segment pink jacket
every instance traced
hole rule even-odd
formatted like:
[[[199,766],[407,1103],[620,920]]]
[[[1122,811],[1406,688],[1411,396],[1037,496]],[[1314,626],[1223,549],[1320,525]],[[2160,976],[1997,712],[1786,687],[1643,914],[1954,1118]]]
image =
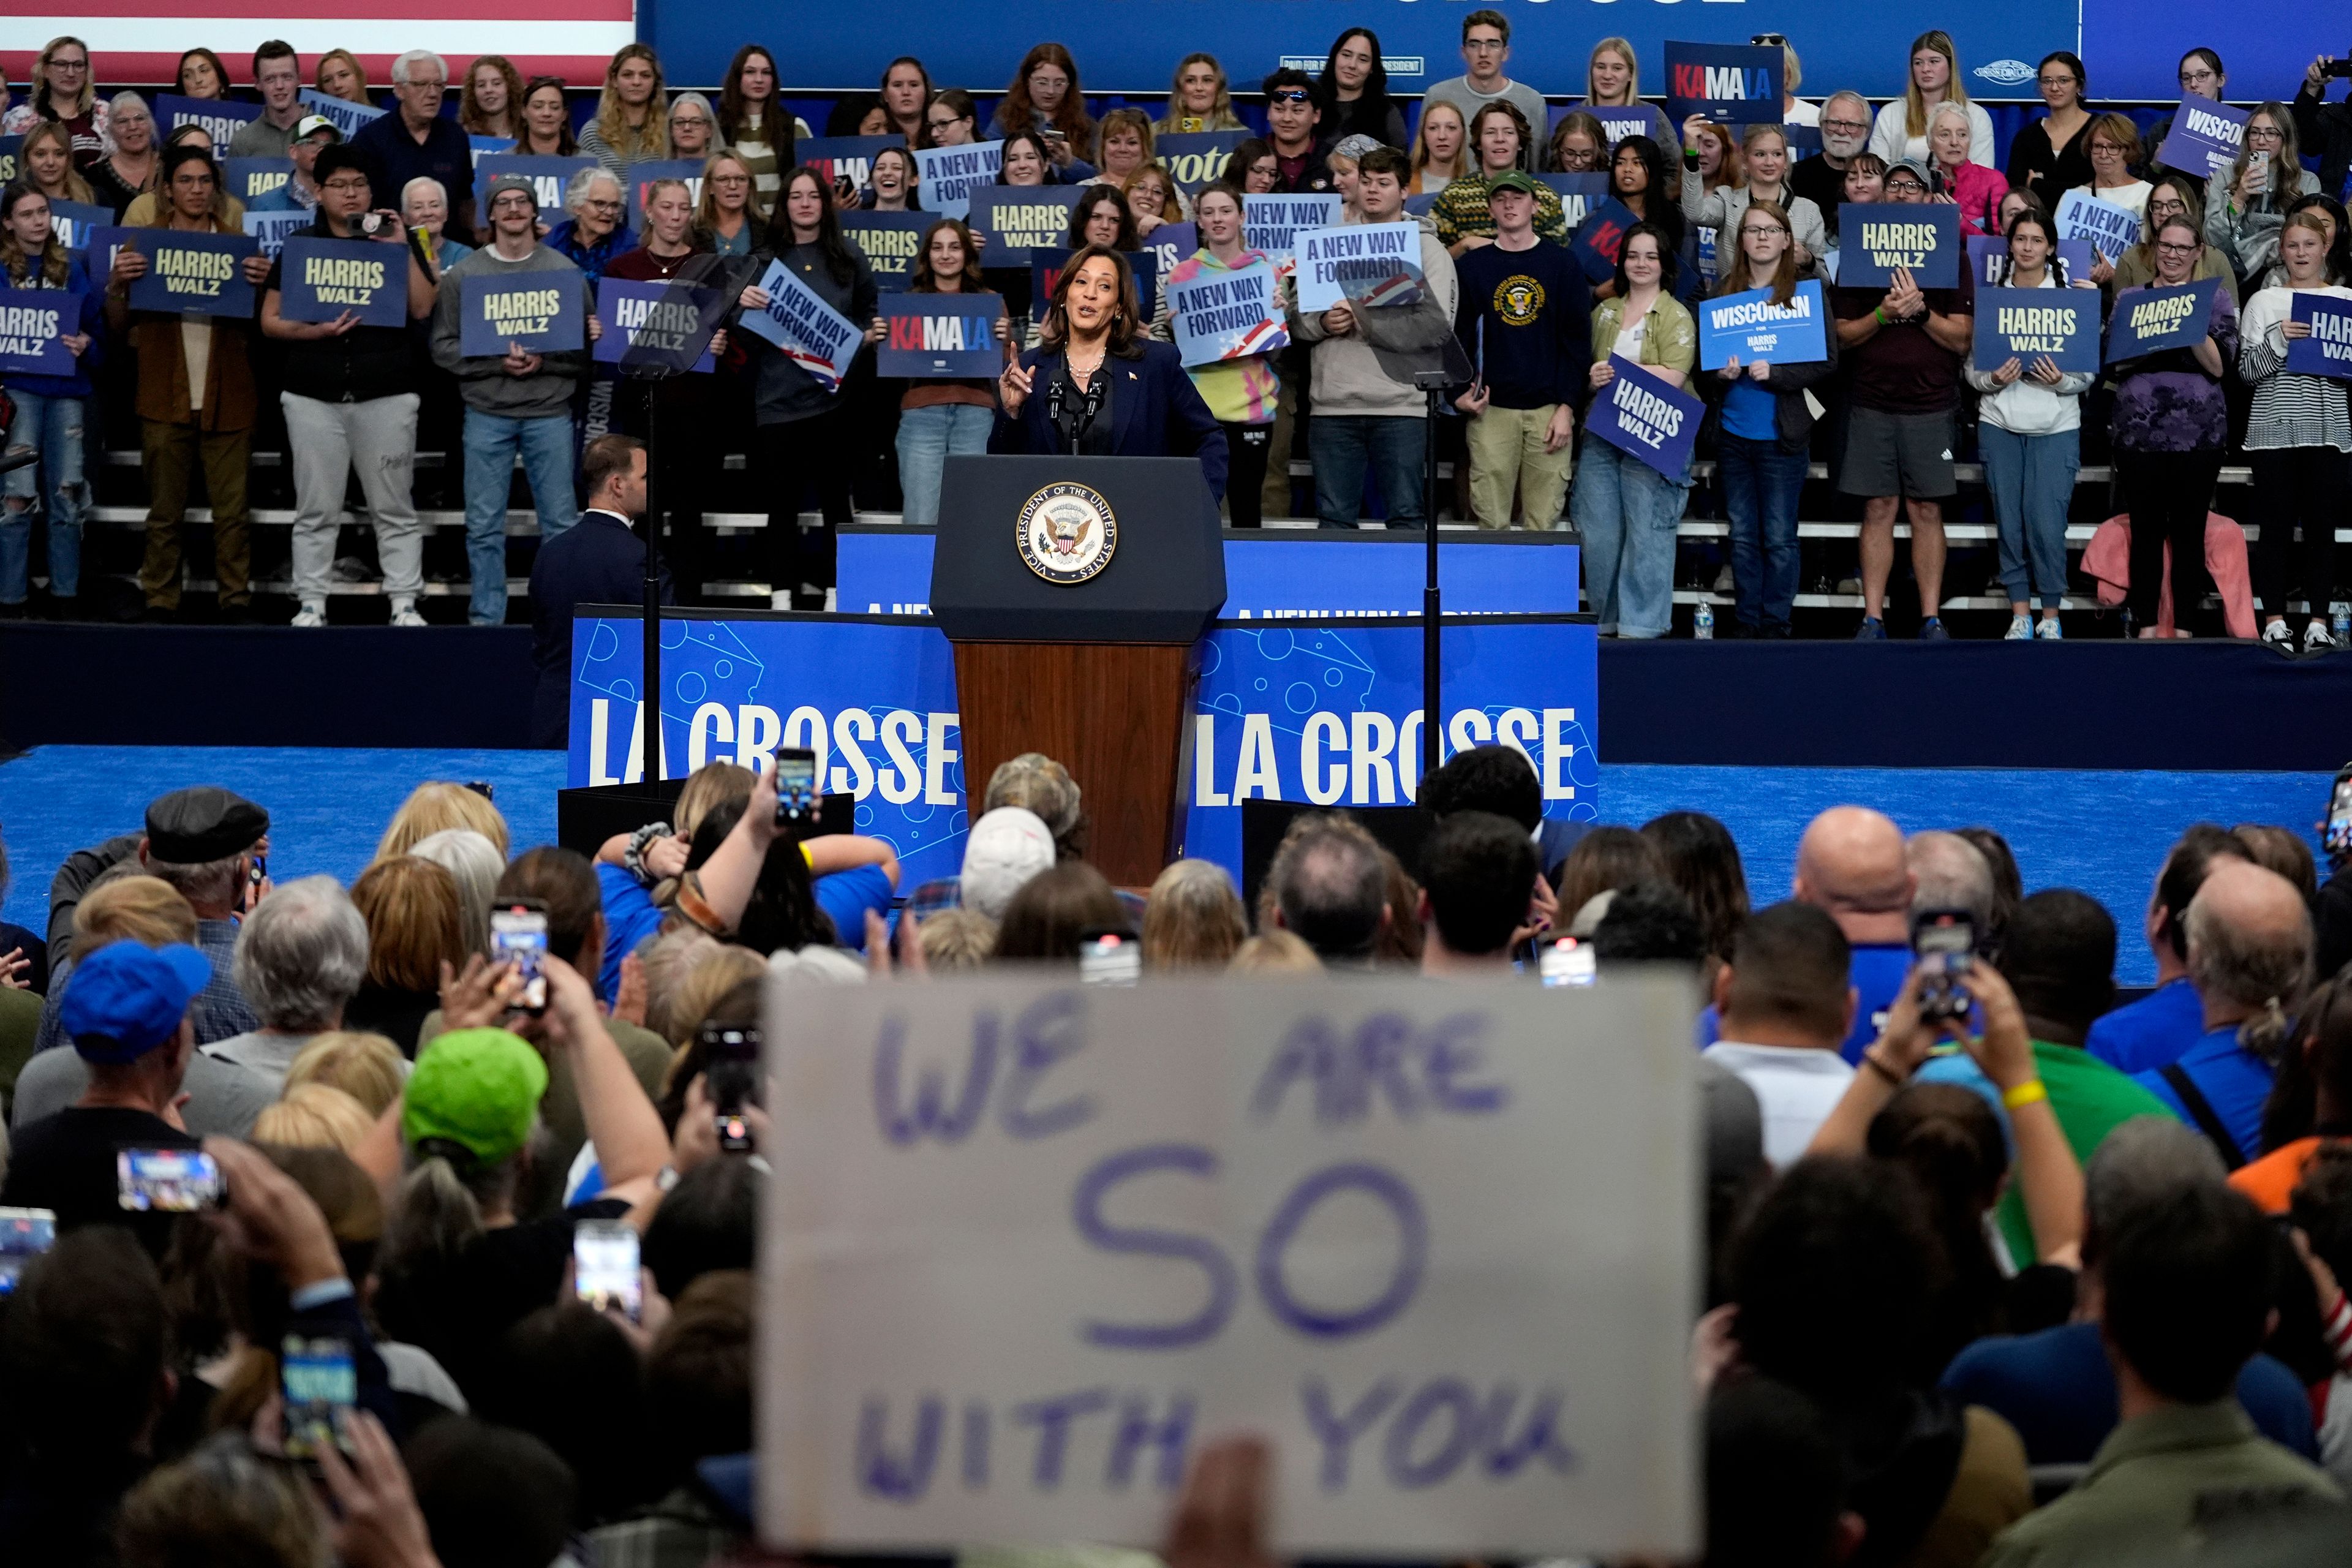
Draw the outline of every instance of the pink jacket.
[[[1962,230],[1965,234],[1997,235],[2000,232],[1999,217],[2000,203],[2010,188],[2007,178],[1997,171],[1971,162],[1962,163],[1957,172],[1938,167],[1949,193],[1958,205]]]
[[[2206,522],[2205,563],[2218,588],[2229,636],[2252,640],[2258,633],[2252,605],[2245,536],[2238,524],[2224,516],[2209,512]],[[2129,575],[2130,521],[2121,514],[2100,524],[2083,555],[2083,569],[2097,584],[2097,597],[2104,606],[2125,603]],[[2175,607],[2171,601],[2169,542],[2165,552],[2165,576],[2159,597],[2158,625],[2159,634],[2169,636],[2175,625]]]

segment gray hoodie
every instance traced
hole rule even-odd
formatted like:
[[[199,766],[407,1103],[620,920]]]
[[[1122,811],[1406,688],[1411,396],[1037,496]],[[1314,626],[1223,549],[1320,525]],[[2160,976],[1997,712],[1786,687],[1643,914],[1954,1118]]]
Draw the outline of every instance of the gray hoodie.
[[[1427,395],[1412,384],[1416,371],[1442,367],[1444,344],[1452,341],[1458,288],[1453,259],[1424,216],[1420,238],[1425,286],[1418,304],[1356,310],[1357,331],[1335,337],[1325,331],[1323,312],[1301,314],[1292,303],[1289,312],[1294,340],[1312,345],[1311,404],[1315,413],[1348,416],[1365,416],[1425,417]]]
[[[472,277],[510,278],[522,273],[567,273],[580,294],[583,311],[593,311],[593,304],[583,276],[572,261],[542,244],[520,261],[506,261],[489,246],[476,250],[444,275],[432,320],[432,353],[436,365],[458,377],[465,405],[486,414],[509,418],[534,418],[570,414],[578,383],[589,373],[590,354],[586,348],[544,354],[541,370],[528,376],[509,375],[500,356],[465,357],[460,351],[462,337],[460,315],[465,279]]]

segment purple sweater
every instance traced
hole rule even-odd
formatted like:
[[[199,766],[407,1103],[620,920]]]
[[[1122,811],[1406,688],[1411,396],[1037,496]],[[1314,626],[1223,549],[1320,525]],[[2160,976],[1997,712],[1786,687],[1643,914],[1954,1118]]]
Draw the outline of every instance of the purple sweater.
[[[2115,397],[2112,424],[2113,443],[2117,449],[2149,452],[2182,452],[2218,449],[2226,444],[2228,423],[2226,400],[2221,378],[2208,374],[2188,348],[2160,352],[2120,363],[2123,377]],[[2216,343],[2225,368],[2236,360],[2239,332],[2238,310],[2226,289],[2215,289],[2207,331]],[[2126,289],[2116,299],[2115,310],[2124,311],[2134,295],[2157,286]]]

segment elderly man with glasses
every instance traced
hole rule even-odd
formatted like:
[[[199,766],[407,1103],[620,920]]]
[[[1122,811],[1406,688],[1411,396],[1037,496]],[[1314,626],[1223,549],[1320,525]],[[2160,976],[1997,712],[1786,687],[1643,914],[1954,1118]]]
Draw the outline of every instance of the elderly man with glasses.
[[[353,136],[350,144],[364,158],[374,190],[397,194],[417,176],[434,177],[451,195],[455,206],[450,224],[460,237],[475,233],[471,140],[455,118],[441,114],[448,79],[447,66],[437,54],[418,48],[398,56],[392,67],[393,89],[397,100],[396,111],[377,118]]]

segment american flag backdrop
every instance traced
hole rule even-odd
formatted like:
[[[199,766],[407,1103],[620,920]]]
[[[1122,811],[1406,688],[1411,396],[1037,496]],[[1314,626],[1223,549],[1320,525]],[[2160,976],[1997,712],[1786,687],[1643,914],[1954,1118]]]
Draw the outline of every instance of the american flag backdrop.
[[[445,57],[457,88],[467,62],[479,54],[505,54],[523,75],[560,74],[580,87],[601,83],[612,51],[636,37],[635,0],[351,0],[350,11],[289,13],[288,0],[96,0],[89,12],[62,12],[52,0],[0,0],[0,59],[16,100],[21,97],[34,60],[50,37],[69,34],[85,41],[93,56],[95,81],[105,87],[172,82],[183,50],[206,46],[221,56],[236,83],[251,85],[251,50],[268,38],[284,38],[300,54],[307,86],[318,55],[339,47],[361,58],[374,89],[389,87],[391,60],[410,48],[429,48]]]

